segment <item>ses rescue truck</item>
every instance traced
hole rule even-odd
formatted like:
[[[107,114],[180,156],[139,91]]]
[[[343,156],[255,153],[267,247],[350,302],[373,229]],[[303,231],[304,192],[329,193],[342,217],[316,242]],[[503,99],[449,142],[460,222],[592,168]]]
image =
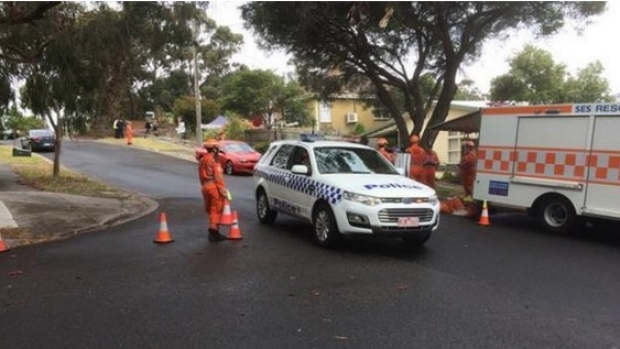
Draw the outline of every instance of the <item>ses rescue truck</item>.
[[[620,219],[620,104],[576,104],[481,108],[481,123],[478,150],[477,172],[473,198],[504,206],[526,208],[537,217],[545,230],[556,232],[568,232],[587,217]]]

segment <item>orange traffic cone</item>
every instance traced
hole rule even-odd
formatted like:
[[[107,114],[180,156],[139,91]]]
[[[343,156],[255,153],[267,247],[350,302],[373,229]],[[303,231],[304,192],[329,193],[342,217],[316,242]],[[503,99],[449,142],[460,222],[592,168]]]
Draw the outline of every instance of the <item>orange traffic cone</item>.
[[[1,233],[0,235],[0,253],[3,252],[10,250],[10,248],[2,239]]]
[[[225,200],[224,208],[223,211],[219,224],[222,225],[232,225],[233,223],[233,216],[232,214],[230,205],[228,200]]]
[[[158,243],[169,243],[174,241],[171,237],[170,233],[169,233],[167,224],[166,215],[163,211],[160,215],[160,226],[159,231],[156,236],[156,237],[153,242]]]
[[[239,225],[237,211],[233,211],[233,224],[230,230],[228,238],[230,240],[240,240],[243,238],[240,230]]]
[[[490,224],[488,212],[487,202],[485,199],[483,206],[483,208],[481,216],[479,221],[479,225],[484,226],[489,226]]]

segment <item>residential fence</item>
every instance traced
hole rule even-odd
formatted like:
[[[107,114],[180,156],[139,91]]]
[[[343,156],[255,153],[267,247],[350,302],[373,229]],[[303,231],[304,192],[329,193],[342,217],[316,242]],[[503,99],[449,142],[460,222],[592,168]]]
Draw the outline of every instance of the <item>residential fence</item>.
[[[274,129],[270,130],[262,129],[245,130],[245,142],[252,144],[266,142],[270,142],[282,140],[297,140],[301,139],[301,135],[310,133],[313,131],[296,129],[295,130],[285,129]],[[325,140],[348,141],[358,141],[357,137],[347,137],[340,135],[324,135]]]

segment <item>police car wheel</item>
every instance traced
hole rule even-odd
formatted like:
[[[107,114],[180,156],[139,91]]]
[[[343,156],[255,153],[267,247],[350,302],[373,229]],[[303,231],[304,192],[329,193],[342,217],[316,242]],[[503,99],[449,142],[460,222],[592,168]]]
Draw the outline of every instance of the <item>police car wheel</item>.
[[[233,165],[231,161],[227,161],[225,165],[225,173],[228,175],[232,175],[234,171],[234,169]]]
[[[328,204],[323,203],[316,208],[313,215],[313,232],[316,243],[323,247],[333,247],[339,238],[340,235],[335,217],[332,210]]]
[[[277,212],[270,209],[269,204],[268,198],[264,190],[262,188],[257,192],[256,199],[256,209],[258,218],[261,223],[266,224],[272,224],[275,220],[277,216]]]

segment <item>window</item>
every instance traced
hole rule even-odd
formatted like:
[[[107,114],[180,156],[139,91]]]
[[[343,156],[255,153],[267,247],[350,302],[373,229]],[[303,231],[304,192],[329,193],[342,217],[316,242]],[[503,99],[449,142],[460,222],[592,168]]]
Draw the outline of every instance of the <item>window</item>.
[[[384,108],[373,108],[372,112],[374,117],[374,120],[377,121],[383,121],[390,120],[392,119],[388,111]]]
[[[330,101],[325,100],[321,102],[320,107],[320,122],[323,123],[331,123],[332,119],[331,118],[331,106],[329,102]]]
[[[451,164],[455,164],[460,162],[461,158],[462,147],[462,143],[465,137],[463,133],[457,132],[449,132],[448,139],[448,159],[447,163]]]
[[[288,160],[292,150],[293,149],[291,145],[283,145],[277,152],[272,160],[270,165],[276,167],[276,168],[285,169],[287,166]]]
[[[245,143],[227,143],[224,147],[223,151],[235,153],[248,152],[252,152],[255,150],[252,148],[247,144]]]
[[[259,160],[259,163],[265,163],[269,158],[271,155],[278,147],[277,145],[273,145],[268,148],[268,149],[261,157]]]
[[[309,158],[309,154],[307,150],[306,149],[302,147],[296,146],[292,152],[292,155],[288,164],[287,169],[291,170],[294,165],[306,165],[310,171],[311,166]]]
[[[374,150],[370,149],[341,147],[317,147],[314,151],[317,167],[320,174],[340,174],[344,173],[365,174],[393,174],[398,175],[398,173],[387,161],[384,157]]]

